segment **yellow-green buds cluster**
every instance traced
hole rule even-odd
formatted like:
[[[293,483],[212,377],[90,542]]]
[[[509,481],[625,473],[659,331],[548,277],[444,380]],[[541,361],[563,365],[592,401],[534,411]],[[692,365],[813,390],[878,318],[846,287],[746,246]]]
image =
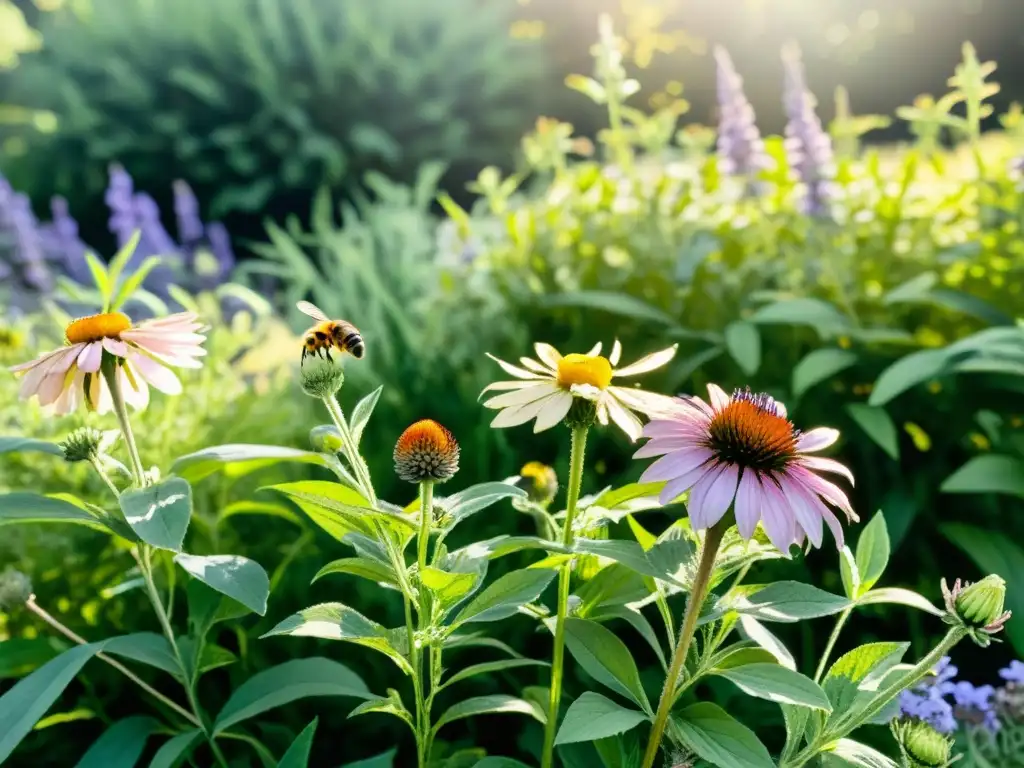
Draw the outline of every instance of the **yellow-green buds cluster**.
[[[0,575],[0,610],[10,610],[23,605],[28,601],[32,594],[32,584],[29,577],[9,566]]]
[[[343,445],[342,437],[338,428],[333,425],[322,425],[313,428],[310,432],[309,438],[311,444],[315,451],[323,453],[336,453],[340,451]]]
[[[519,478],[515,481],[515,485],[525,491],[530,502],[546,507],[552,502],[557,493],[559,488],[557,475],[554,469],[540,462],[532,461],[524,465],[520,471]]]
[[[944,579],[941,586],[947,611],[944,619],[947,623],[963,626],[978,645],[985,647],[991,642],[991,635],[1000,632],[1012,614],[1004,609],[1006,586],[1004,579],[997,575],[990,575],[976,583],[962,583],[958,578],[950,590]]]
[[[328,360],[317,356],[305,358],[300,369],[300,381],[303,391],[309,396],[322,399],[334,396],[340,389],[344,382],[344,371],[339,359]]]
[[[951,754],[954,742],[952,738],[944,735],[926,722],[915,718],[894,720],[891,726],[893,735],[898,743],[906,765],[910,768],[943,768],[951,764]]]
[[[411,483],[432,482],[443,482],[451,478],[459,469],[460,448],[457,441],[450,431],[436,421],[428,419],[416,422],[404,431],[397,441],[393,455],[396,472],[401,479]]]

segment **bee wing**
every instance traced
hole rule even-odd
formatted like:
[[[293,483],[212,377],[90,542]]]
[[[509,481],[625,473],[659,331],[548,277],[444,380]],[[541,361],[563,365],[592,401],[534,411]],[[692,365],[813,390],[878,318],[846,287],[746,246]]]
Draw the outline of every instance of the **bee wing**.
[[[305,314],[318,321],[323,322],[329,321],[328,317],[325,313],[312,303],[305,301],[299,301],[296,305],[299,310]]]

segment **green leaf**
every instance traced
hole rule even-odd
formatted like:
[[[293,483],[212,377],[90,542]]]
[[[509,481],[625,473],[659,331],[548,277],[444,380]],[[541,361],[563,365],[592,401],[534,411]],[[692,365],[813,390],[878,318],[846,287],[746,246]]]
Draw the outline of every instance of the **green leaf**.
[[[640,679],[638,669],[627,647],[611,630],[595,622],[578,618],[567,618],[565,624],[565,642],[577,663],[597,681],[632,700],[647,712],[651,709]]]
[[[438,719],[432,730],[435,734],[445,725],[458,720],[485,714],[497,714],[514,713],[523,714],[536,718],[535,708],[528,702],[515,697],[499,694],[490,695],[470,698],[456,704],[444,712]]]
[[[505,671],[509,669],[528,666],[550,666],[549,662],[525,659],[509,659],[475,664],[455,672],[442,684],[442,688],[473,677],[479,675]]]
[[[848,546],[844,545],[840,552],[840,564],[841,576],[846,596],[851,599],[856,599],[861,590],[861,580],[859,570],[853,554],[850,550]]]
[[[860,595],[869,590],[874,586],[883,574],[887,566],[890,554],[890,543],[885,520],[882,512],[878,512],[861,532],[857,545],[856,554],[856,563],[861,583]]]
[[[769,651],[756,645],[751,641],[741,641],[716,653],[709,663],[712,672],[736,668],[754,664],[778,664],[775,656]]]
[[[181,733],[175,736],[163,744],[157,752],[150,764],[149,768],[176,768],[182,764],[188,756],[196,742],[201,737],[202,733],[198,728]]]
[[[449,529],[473,514],[486,508],[501,500],[509,498],[525,498],[527,494],[521,489],[508,483],[498,482],[488,482],[472,486],[449,497],[445,498],[442,502],[445,512],[445,517],[448,521],[444,528]]]
[[[124,280],[110,304],[109,311],[119,310],[142,284],[151,271],[161,263],[162,259],[158,256],[150,256],[143,261],[131,276]]]
[[[881,448],[895,461],[899,460],[899,446],[897,429],[891,418],[883,408],[864,404],[854,403],[846,406],[846,410],[850,416],[875,444]]]
[[[363,680],[347,667],[327,658],[314,657],[289,661],[261,672],[250,678],[235,690],[216,718],[213,728],[215,734],[220,733],[233,725],[272,709],[303,698],[318,696],[343,696],[365,699],[372,697]]]
[[[271,467],[283,462],[317,465],[330,468],[330,457],[324,454],[279,446],[248,444],[229,444],[210,447],[177,459],[172,466],[172,472],[191,482],[197,482],[220,471],[229,478],[235,479],[264,468]]]
[[[590,309],[642,321],[657,323],[670,326],[676,324],[676,320],[658,308],[632,296],[612,291],[588,290],[549,295],[541,298],[537,302],[543,308],[566,307]]]
[[[408,674],[413,674],[409,663],[394,645],[389,631],[356,611],[340,603],[324,603],[303,610],[289,617],[264,634],[262,638],[279,635],[306,636],[345,641],[373,649],[387,656]]]
[[[302,481],[271,486],[269,490],[275,490],[287,496],[301,508],[313,521],[338,541],[343,541],[345,536],[350,533],[359,533],[372,539],[376,537],[375,527],[370,522],[373,517],[378,516],[369,506],[369,502],[357,491],[338,483],[319,481]]]
[[[63,522],[84,525],[91,528],[109,533],[110,531],[102,522],[79,506],[59,498],[26,492],[16,492],[0,495],[0,524]]]
[[[107,641],[103,649],[106,653],[119,656],[160,669],[173,675],[181,675],[182,671],[172,648],[165,636],[152,632],[140,632],[113,638]]]
[[[752,616],[746,615],[740,615],[740,625],[746,637],[768,652],[783,666],[792,670],[796,669],[795,660],[783,643],[761,623]]]
[[[822,760],[823,768],[845,768],[852,765],[856,768],[898,768],[898,764],[883,754],[868,746],[846,738],[837,741],[830,751],[822,754]]]
[[[476,763],[472,768],[531,768],[525,764],[511,758],[504,757],[492,756],[484,759]]]
[[[841,612],[852,603],[847,599],[824,591],[810,585],[792,581],[780,581],[769,585],[747,596],[735,598],[730,607],[740,613],[750,615],[762,621],[791,623],[804,619],[817,618]]]
[[[860,687],[869,678],[877,678],[899,663],[909,647],[909,643],[878,642],[863,645],[841,656],[830,668],[822,682],[822,686],[833,706],[834,711],[840,716],[853,709],[858,698],[865,699],[860,694]]]
[[[912,591],[901,588],[881,588],[870,591],[857,600],[857,605],[886,604],[898,604],[919,609],[937,617],[943,616],[944,612],[937,608],[924,597]]]
[[[116,286],[119,282],[122,273],[125,267],[129,262],[139,242],[141,235],[141,231],[136,229],[125,244],[111,259],[108,267],[104,270],[108,279],[110,287]],[[110,299],[108,294],[104,299]]]
[[[417,731],[411,714],[405,706],[398,691],[394,689],[388,689],[387,696],[381,697],[374,697],[362,703],[350,712],[348,716],[349,719],[371,713],[379,713],[388,714],[403,720],[413,731],[415,735]]]
[[[1000,493],[1024,498],[1024,461],[1011,456],[991,454],[975,456],[944,480],[940,487],[941,491],[948,493]]]
[[[15,678],[20,678],[59,655],[65,648],[60,642],[52,638],[43,636],[32,638],[9,638],[0,643],[0,680]]]
[[[554,570],[544,569],[527,569],[512,572],[501,577],[475,597],[459,612],[451,624],[452,629],[470,622],[487,622],[496,621],[513,615],[525,604],[536,600],[557,574]]]
[[[33,727],[33,731],[40,731],[58,725],[94,719],[98,715],[92,710],[85,707],[79,707],[69,711],[55,713],[47,716],[38,721]]]
[[[354,557],[336,560],[322,567],[314,577],[313,582],[329,574],[351,574],[369,580],[375,583],[381,583],[396,588],[398,584],[393,568],[386,564],[364,557]]]
[[[133,768],[143,753],[148,738],[161,728],[161,724],[153,718],[145,716],[134,716],[115,722],[94,742],[76,764],[76,768]]]
[[[428,565],[420,576],[420,580],[430,591],[434,596],[442,610],[445,611],[456,604],[471,592],[477,581],[478,573],[449,573]]]
[[[239,515],[261,515],[282,518],[300,527],[305,525],[303,519],[290,508],[282,503],[265,502],[248,500],[239,500],[228,504],[220,510],[219,521],[224,521],[231,517]]]
[[[261,616],[265,616],[270,587],[268,575],[258,563],[242,556],[226,555],[197,556],[182,553],[175,556],[174,561],[191,575],[218,592],[235,600]]]
[[[799,397],[815,385],[826,380],[857,363],[857,354],[846,350],[830,348],[823,348],[811,352],[800,361],[793,370],[791,386],[794,396]]]
[[[0,437],[0,454],[20,452],[38,452],[63,457],[63,452],[57,444],[52,442],[24,437],[10,436]]]
[[[673,717],[673,723],[686,745],[700,757],[718,768],[773,768],[774,764],[767,750],[752,731],[734,719],[718,706],[710,703],[698,703],[685,708]]]
[[[945,371],[947,363],[947,353],[943,350],[924,350],[901,358],[884,370],[875,382],[868,401],[869,405],[876,406],[884,405],[912,387],[939,376]]]
[[[123,492],[118,499],[127,523],[143,541],[157,548],[177,552],[181,551],[192,511],[192,497],[190,484],[182,478],[171,478],[155,485]]]
[[[356,447],[360,444],[362,435],[383,390],[383,384],[372,392],[360,400],[355,407],[353,411],[350,428]]]
[[[313,741],[319,718],[314,718],[296,738],[282,757],[278,764],[277,768],[307,768]]]
[[[111,298],[113,290],[113,284],[108,274],[106,265],[91,251],[85,250],[85,256],[86,262],[94,282],[96,288],[103,300],[103,312],[109,311],[111,307]]]
[[[839,331],[849,327],[849,320],[831,304],[817,299],[805,298],[797,298],[779,301],[762,307],[749,318],[749,322],[756,324],[782,324],[812,326],[820,332]]]
[[[0,698],[0,763],[3,763],[79,672],[86,662],[102,649],[103,642],[77,646],[61,654],[18,682]]]
[[[189,622],[190,632],[193,637],[199,639],[204,638],[209,631],[216,623],[242,617],[250,613],[249,609],[232,599],[217,592],[199,580],[191,580],[188,584],[186,589],[189,614]]]
[[[736,321],[725,327],[724,334],[724,339],[726,347],[730,355],[747,375],[754,375],[760,367],[761,361],[761,336],[756,326],[748,322]]]
[[[592,692],[584,692],[570,706],[558,730],[555,745],[583,742],[589,742],[626,732],[649,718],[645,713],[625,708],[600,694]]]
[[[345,764],[342,768],[394,768],[394,759],[397,754],[397,748],[388,751],[367,759]]]
[[[1017,616],[1024,616],[1024,550],[1006,535],[995,535],[989,530],[958,523],[951,523],[939,526],[942,534],[971,558],[984,575],[992,573],[1002,576],[1007,582],[1005,607]],[[1024,655],[1024,621],[1012,620],[1005,625],[1005,634],[1018,653]]]
[[[726,669],[713,669],[712,673],[724,677],[732,682],[749,695],[783,704],[790,704],[828,711],[831,711],[831,705],[824,691],[810,679],[799,673],[773,663],[755,663]]]

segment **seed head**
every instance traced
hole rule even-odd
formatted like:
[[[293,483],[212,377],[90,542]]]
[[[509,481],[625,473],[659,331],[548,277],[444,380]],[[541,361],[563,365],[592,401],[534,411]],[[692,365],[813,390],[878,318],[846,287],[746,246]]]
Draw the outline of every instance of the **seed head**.
[[[91,427],[84,427],[71,432],[59,445],[67,462],[92,461],[100,455],[103,436],[99,430]]]
[[[459,445],[451,432],[436,421],[427,419],[416,422],[404,431],[397,441],[393,455],[396,472],[401,479],[411,483],[432,482],[443,482],[449,479],[458,471],[460,452]]]

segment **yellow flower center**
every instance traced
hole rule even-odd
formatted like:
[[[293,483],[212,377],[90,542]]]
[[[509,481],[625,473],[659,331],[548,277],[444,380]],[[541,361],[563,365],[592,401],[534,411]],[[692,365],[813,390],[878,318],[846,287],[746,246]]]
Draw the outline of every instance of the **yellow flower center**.
[[[66,329],[66,337],[69,344],[92,342],[107,338],[119,339],[120,333],[131,328],[131,321],[127,316],[121,313],[104,313],[77,319],[71,322]]]
[[[613,372],[610,362],[604,356],[592,356],[580,354],[568,354],[559,361],[557,369],[557,384],[564,389],[569,389],[574,385],[590,385],[602,390],[606,389],[612,380]]]

